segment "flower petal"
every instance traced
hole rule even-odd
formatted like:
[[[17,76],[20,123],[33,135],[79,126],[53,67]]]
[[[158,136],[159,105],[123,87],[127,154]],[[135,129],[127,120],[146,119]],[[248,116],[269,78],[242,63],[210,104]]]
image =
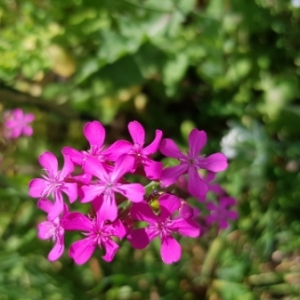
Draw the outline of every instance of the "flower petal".
[[[81,165],[83,160],[84,156],[81,152],[68,146],[67,146],[62,149],[62,153],[65,155],[71,156],[70,157],[73,163],[78,164],[76,165]]]
[[[128,123],[128,129],[133,140],[135,144],[143,145],[145,141],[145,131],[142,125],[137,121],[133,121]]]
[[[141,184],[137,183],[132,183],[128,184],[123,184],[117,187],[117,189],[114,189],[129,199],[130,201],[135,202],[139,202],[143,201],[145,192],[145,189]]]
[[[198,223],[193,220],[189,219],[190,220],[182,219],[183,218],[174,220],[171,226],[168,227],[182,235],[192,237],[198,237],[200,233],[200,227]]]
[[[113,235],[119,238],[119,239],[123,239],[125,236],[127,232],[125,227],[120,219],[118,219],[112,224],[111,225],[113,229],[113,233],[114,231]]]
[[[235,211],[228,210],[226,213],[226,216],[228,219],[235,220],[238,218],[238,213]]]
[[[54,226],[53,222],[49,221],[43,221],[37,225],[38,231],[38,237],[41,239],[46,240],[51,239],[54,233],[55,226]]]
[[[222,197],[219,201],[220,206],[221,208],[225,208],[229,206],[233,206],[236,205],[236,200],[232,197]]]
[[[93,208],[95,212],[99,212],[98,211],[101,205],[103,200],[103,196],[101,195],[102,196],[98,196],[92,201],[91,205],[92,203],[92,208]],[[102,219],[102,216],[99,217]]]
[[[207,193],[208,189],[208,185],[201,179],[199,174],[196,168],[191,166],[188,171],[188,189],[192,196],[199,198],[199,200],[203,199],[203,195],[204,195]]]
[[[77,183],[78,184],[79,184],[78,188],[79,187],[83,185],[89,185],[91,183],[92,175],[87,173],[84,173],[79,175],[73,176],[68,178],[68,181],[72,181]]]
[[[22,133],[22,128],[20,127],[16,127],[18,128],[12,128],[11,130],[11,134],[10,134],[12,138],[18,138]]]
[[[102,150],[102,154],[107,160],[112,161],[116,161],[120,156],[124,154],[128,154],[131,148],[132,148],[132,144],[130,142],[123,140],[118,140],[112,144],[106,149],[103,152]]]
[[[63,239],[62,237],[57,239],[55,244],[54,246],[48,255],[48,260],[50,261],[54,261],[60,258],[62,255],[64,251],[64,244]]]
[[[94,241],[91,237],[87,237],[89,238],[82,239],[72,244],[69,250],[69,256],[74,259],[75,263],[79,265],[81,265],[88,261],[92,255],[96,247],[96,243]]]
[[[35,119],[35,115],[31,113],[27,113],[25,114],[24,115],[24,120],[26,123],[30,123],[31,122]]]
[[[181,202],[177,196],[170,194],[167,193],[160,196],[158,199],[161,212],[160,214],[160,218],[163,220],[169,217],[177,210],[179,210],[180,206],[181,206]]]
[[[23,127],[23,131],[22,129],[24,135],[27,136],[31,136],[33,134],[33,130],[31,126],[27,125]]]
[[[30,197],[37,198],[42,197],[43,193],[46,188],[48,184],[47,183],[44,179],[37,178],[33,178],[29,183],[29,193],[28,193]]]
[[[142,202],[138,203],[134,203],[131,208],[130,210],[130,214],[131,216],[134,220],[145,221],[151,224],[156,223],[158,220],[157,216],[154,214],[147,202]]]
[[[202,158],[197,164],[198,167],[204,169],[214,172],[218,172],[226,170],[227,166],[228,166],[227,159],[223,153],[216,153],[211,155],[206,158]]]
[[[190,133],[188,138],[189,150],[189,157],[190,157],[194,158],[199,156],[200,152],[207,142],[207,136],[204,130],[201,131],[195,128]]]
[[[207,172],[205,179],[206,182],[208,183],[214,180],[216,176],[217,175],[213,172]]]
[[[93,224],[91,220],[81,213],[77,212],[71,212],[73,213],[69,213],[62,218],[61,223],[62,227],[66,230],[71,231],[79,230],[77,231],[84,231],[89,232],[93,230]]]
[[[128,172],[134,167],[135,161],[134,157],[133,157],[129,155],[121,155],[123,156],[119,157],[115,164],[114,168],[111,175],[111,180],[114,182],[119,180],[122,176]]]
[[[119,245],[111,239],[110,238],[106,240],[105,246],[106,254],[103,256],[102,257],[105,261],[110,262],[112,261],[116,253],[119,248]]]
[[[181,199],[181,206],[179,210],[179,214],[178,219],[180,215],[183,219],[190,219],[194,218],[199,215],[200,212],[201,211],[194,207],[193,207],[190,205],[185,201]]]
[[[148,246],[148,245],[150,242],[149,238],[145,230],[145,228],[138,228],[140,229],[135,229],[131,231],[127,238],[129,238],[128,239],[132,246],[133,247],[137,249],[143,249]]]
[[[37,205],[38,208],[46,212],[47,213],[49,213],[51,210],[53,206],[53,204],[50,200],[43,198],[42,198],[38,200]]]
[[[84,171],[97,177],[103,181],[103,182],[107,182],[109,179],[108,173],[107,172],[102,163],[97,159],[93,157],[89,157],[84,163],[83,166]]]
[[[103,195],[103,200],[100,205],[99,210],[97,213],[97,217],[101,220],[110,220],[111,222],[115,221],[118,215],[118,208],[116,203],[114,194],[113,193],[110,195]]]
[[[74,165],[72,161],[70,156],[63,153],[64,161],[64,165],[61,171],[59,176],[61,180],[62,180],[69,175],[74,171]]]
[[[207,215],[205,218],[205,219],[208,224],[212,224],[212,223],[216,222],[217,218],[217,216],[215,215]]]
[[[103,145],[105,137],[105,130],[103,126],[100,122],[96,121],[92,121],[94,122],[89,122],[85,124],[84,129],[83,131],[86,138],[89,142],[91,146],[97,145],[99,148]]]
[[[153,160],[149,159],[147,159],[143,165],[146,176],[149,180],[156,180],[160,179],[162,171],[163,165],[161,162],[157,162]]]
[[[155,133],[155,137],[151,144],[150,144],[142,150],[142,153],[147,156],[156,152],[158,149],[159,148],[162,137],[163,134],[161,130],[156,130]]]
[[[6,128],[13,129],[13,128],[18,126],[18,122],[12,119],[9,119],[5,121],[4,124]]]
[[[93,201],[96,197],[101,195],[105,189],[105,186],[103,186],[95,184],[96,185],[82,186],[82,188],[83,196],[81,200],[81,203],[85,203],[88,202]]]
[[[221,230],[222,229],[226,229],[230,226],[229,225],[228,221],[224,219],[220,219],[219,221],[218,219],[218,224]]]
[[[47,217],[49,221],[50,220],[54,220],[57,217],[64,211],[64,207],[63,198],[61,194],[62,193],[56,193],[55,196],[55,201],[53,206]]]
[[[178,159],[185,157],[182,153],[178,146],[177,146],[173,140],[166,138],[164,139],[163,139],[160,145],[159,150],[162,154],[168,157],[170,157]]]
[[[52,153],[48,151],[46,151],[41,155],[39,157],[39,162],[41,165],[45,170],[52,178],[56,176],[58,172],[58,162],[56,156]]]
[[[184,163],[182,163],[176,166],[166,168],[162,171],[161,178],[161,182],[163,187],[166,187],[174,183],[175,183],[179,176],[186,173],[188,169],[188,165]]]
[[[67,195],[69,199],[70,203],[72,203],[77,199],[78,195],[78,190],[77,183],[65,183],[63,190]]]
[[[176,262],[180,259],[181,255],[181,247],[179,243],[171,236],[165,236],[164,238],[163,236],[161,247],[161,251],[160,249],[162,259],[164,263],[169,264]]]
[[[218,208],[213,202],[209,202],[206,204],[206,208],[211,211],[218,210]]]
[[[12,113],[14,118],[18,120],[22,120],[24,115],[23,110],[19,108],[17,108],[13,110]]]

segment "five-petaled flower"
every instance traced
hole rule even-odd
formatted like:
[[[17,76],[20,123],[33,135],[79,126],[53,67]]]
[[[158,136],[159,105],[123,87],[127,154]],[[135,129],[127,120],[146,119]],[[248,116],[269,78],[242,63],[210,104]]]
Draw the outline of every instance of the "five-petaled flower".
[[[33,130],[29,123],[31,123],[35,118],[34,114],[30,113],[24,113],[22,109],[18,108],[17,108],[13,110],[5,113],[4,118],[5,134],[6,138],[10,138],[15,139],[21,136],[22,134],[26,136],[30,136],[33,134]]]
[[[49,213],[48,218],[51,220],[55,219],[63,210],[63,198],[62,191],[68,196],[70,202],[73,203],[77,198],[77,190],[78,188],[76,182],[69,182],[65,179],[69,177],[74,170],[74,166],[69,156],[64,155],[64,165],[62,170],[58,170],[58,163],[57,159],[53,153],[46,151],[39,157],[39,161],[47,175],[42,175],[43,179],[41,178],[35,178],[30,181],[29,186],[29,196],[36,198],[47,198],[51,196],[55,201],[51,211]]]
[[[162,163],[152,160],[149,156],[157,151],[161,141],[162,135],[162,130],[156,130],[154,140],[148,146],[144,147],[145,139],[145,131],[141,124],[137,121],[133,121],[128,123],[128,129],[134,143],[130,147],[128,154],[135,158],[135,164],[133,170],[134,171],[140,166],[143,168],[147,178],[152,180],[156,180],[160,178],[161,173],[162,169]]]
[[[202,199],[208,189],[207,183],[200,177],[199,172],[200,169],[204,169],[213,172],[219,172],[225,170],[227,167],[227,160],[223,153],[216,153],[207,157],[199,156],[200,152],[205,145],[207,140],[206,132],[193,129],[190,133],[188,137],[189,151],[188,149],[187,154],[183,154],[173,140],[167,138],[162,140],[159,150],[167,157],[175,158],[179,160],[181,164],[171,167],[165,168],[162,172],[161,179],[162,185],[166,187],[174,183],[180,175],[188,173],[188,190],[194,197]]]
[[[112,221],[116,220],[118,213],[115,197],[115,193],[119,193],[121,194],[133,202],[141,202],[145,193],[144,187],[138,183],[128,183],[126,184],[121,182],[122,177],[134,167],[134,157],[127,155],[122,155],[116,162],[112,172],[108,172],[100,161],[92,157],[88,158],[83,167],[86,172],[93,175],[99,179],[96,183],[82,186],[82,190],[84,195],[81,201],[83,203],[92,201],[99,196],[102,200],[99,210],[106,216],[108,220]]]
[[[239,217],[238,216],[237,212],[229,209],[230,206],[234,206],[236,204],[236,200],[234,198],[226,196],[222,196],[224,197],[221,197],[218,204],[213,204],[215,203],[210,202],[206,204],[206,208],[210,211],[210,215],[206,216],[206,221],[209,225],[216,222],[220,228],[220,229],[224,229],[228,228],[229,225],[228,220],[235,220]]]
[[[98,199],[96,199],[93,204],[96,211],[95,217],[91,219],[78,212],[74,212],[70,213],[63,218],[62,223],[65,230],[71,231],[76,230],[83,231],[87,237],[77,241],[72,244],[69,250],[69,256],[74,259],[75,263],[80,265],[83,264],[89,260],[97,246],[101,249],[105,250],[105,253],[102,257],[105,261],[110,262],[114,257],[119,247],[119,245],[112,239],[115,237],[122,239],[126,234],[126,229],[119,219],[114,222],[109,222],[106,216],[99,209]]]
[[[159,213],[155,214],[149,205],[145,202],[133,204],[130,212],[131,217],[135,220],[148,222],[148,226],[144,228],[135,229],[129,234],[128,238],[134,248],[141,249],[145,248],[154,238],[159,237],[161,240],[161,255],[162,259],[166,264],[170,264],[179,260],[181,256],[181,246],[172,235],[174,233],[178,233],[185,236],[196,237],[200,235],[200,227],[193,219],[176,218],[172,219],[172,215],[179,210],[181,203],[180,199],[173,195],[169,194],[165,194],[159,197]]]

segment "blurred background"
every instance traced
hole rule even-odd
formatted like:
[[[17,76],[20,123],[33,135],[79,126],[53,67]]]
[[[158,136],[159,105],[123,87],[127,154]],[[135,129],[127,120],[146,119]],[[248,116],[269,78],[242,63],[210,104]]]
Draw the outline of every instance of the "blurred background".
[[[0,0],[0,112],[18,107],[36,115],[33,136],[8,142],[1,138],[0,191],[0,300],[75,300],[79,299],[138,300],[190,300],[194,299],[227,300],[277,299],[300,300],[300,96],[300,0],[294,0],[80,0]],[[180,262],[169,266],[162,263],[159,254],[159,245],[154,243],[144,251],[134,251],[127,242],[123,243],[113,262],[108,264],[102,260],[98,251],[85,266],[76,266],[66,254],[58,262],[50,263],[46,257],[53,243],[37,240],[36,224],[44,218],[44,214],[36,208],[36,201],[28,196],[28,182],[42,173],[37,158],[45,150],[53,151],[61,160],[61,147],[68,145],[78,149],[86,149],[87,145],[82,133],[83,124],[92,120],[100,120],[107,129],[107,143],[128,137],[127,123],[132,120],[140,120],[149,134],[149,141],[153,138],[154,130],[159,129],[182,146],[186,146],[186,138],[191,128],[196,127],[209,133],[205,153],[223,151],[230,160],[229,168],[217,176],[218,180],[232,197],[236,197],[239,218],[229,229],[218,234],[215,228],[199,239],[181,239],[183,254]]]

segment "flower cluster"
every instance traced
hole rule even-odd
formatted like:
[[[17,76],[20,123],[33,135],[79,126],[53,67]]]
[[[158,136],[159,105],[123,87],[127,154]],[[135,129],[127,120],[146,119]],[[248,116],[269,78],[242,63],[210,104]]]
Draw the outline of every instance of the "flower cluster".
[[[89,150],[78,150],[68,146],[61,149],[64,160],[63,167],[59,168],[57,159],[53,153],[46,151],[38,158],[45,174],[40,178],[33,178],[29,184],[29,195],[38,199],[37,206],[47,214],[47,220],[38,224],[38,236],[42,239],[53,239],[54,246],[47,258],[52,261],[57,259],[64,253],[64,234],[69,231],[82,231],[83,238],[73,243],[69,249],[69,256],[78,264],[83,264],[88,261],[97,247],[103,251],[103,259],[108,262],[112,261],[119,247],[116,239],[127,239],[135,249],[144,249],[155,237],[161,240],[161,255],[163,262],[168,264],[178,261],[181,256],[181,247],[175,237],[179,235],[196,238],[203,232],[198,217],[201,212],[186,201],[193,197],[206,204],[208,213],[206,217],[208,225],[217,222],[222,229],[228,227],[228,220],[237,218],[236,212],[227,209],[234,204],[234,199],[226,196],[222,188],[210,183],[215,173],[227,169],[227,158],[221,153],[216,153],[206,157],[199,155],[207,140],[206,133],[195,128],[191,131],[188,138],[189,149],[185,155],[171,139],[162,139],[162,130],[156,130],[154,139],[150,144],[145,146],[145,130],[139,122],[133,121],[127,125],[133,142],[119,140],[109,146],[105,145],[105,129],[99,121],[86,123],[83,132],[89,144]],[[157,151],[178,161],[178,165],[164,168],[163,164],[152,157]],[[222,197],[218,204],[205,199],[209,191],[215,191]],[[87,213],[71,211],[72,204],[76,201],[82,202],[82,210]],[[176,191],[180,185],[186,185],[186,199],[182,198]],[[208,174],[205,178],[202,174],[203,170]]]

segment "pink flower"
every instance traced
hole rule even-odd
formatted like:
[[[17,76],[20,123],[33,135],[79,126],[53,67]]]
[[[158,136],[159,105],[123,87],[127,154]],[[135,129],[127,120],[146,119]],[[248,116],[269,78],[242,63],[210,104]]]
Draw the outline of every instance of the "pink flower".
[[[225,229],[229,227],[228,219],[229,220],[235,220],[239,217],[236,211],[229,210],[229,207],[234,205],[236,204],[236,200],[234,198],[225,196],[220,199],[219,204],[220,205],[217,205],[211,202],[206,205],[207,209],[211,212],[210,213],[207,217],[206,215],[206,221],[208,224],[217,223],[221,229]]]
[[[149,205],[145,202],[133,204],[130,212],[133,219],[140,221],[144,221],[148,223],[148,227],[132,230],[128,238],[134,248],[141,249],[145,248],[154,238],[159,237],[161,240],[161,255],[162,259],[166,264],[170,264],[179,260],[181,256],[181,245],[173,238],[172,233],[178,233],[185,236],[196,237],[200,235],[200,229],[198,224],[194,221],[190,219],[188,220],[181,218],[172,219],[171,216],[177,211],[178,211],[181,205],[181,201],[176,196],[169,194],[164,194],[158,198],[159,204],[160,213],[156,214],[152,211]]]
[[[38,224],[38,238],[45,240],[52,239],[55,244],[54,246],[48,255],[48,260],[53,261],[57,260],[64,252],[64,229],[61,225],[61,221],[60,217],[56,217],[55,219],[51,220],[44,221]],[[47,213],[51,211],[53,207],[53,203],[47,199],[40,199],[37,204],[39,208]],[[62,217],[68,213],[68,209],[65,204],[63,212]]]
[[[104,150],[105,130],[101,123],[97,121],[93,121],[85,124],[83,132],[90,145],[90,149],[86,151],[79,151],[75,149],[68,146],[63,148],[63,153],[70,156],[73,162],[78,165],[82,165],[88,157],[95,157],[100,161],[104,163],[108,160],[114,161],[123,154],[127,153],[130,147],[130,143],[126,141],[119,140],[114,143],[108,148]]]
[[[219,172],[225,170],[227,167],[227,160],[223,153],[216,153],[207,157],[199,156],[200,152],[205,145],[207,140],[206,132],[193,129],[190,133],[188,139],[189,149],[186,155],[182,153],[172,139],[163,139],[160,146],[161,153],[168,157],[177,158],[180,162],[180,164],[176,166],[166,168],[162,171],[161,180],[163,186],[168,186],[174,183],[180,175],[188,173],[188,189],[191,195],[200,198],[208,191],[207,183],[199,176],[198,170],[203,169],[213,172]]]
[[[138,166],[142,166],[147,178],[151,180],[155,180],[159,179],[161,174],[162,168],[162,163],[153,160],[149,158],[150,155],[155,153],[158,149],[162,136],[162,130],[156,130],[155,139],[146,147],[144,147],[145,139],[145,131],[141,124],[137,121],[133,121],[128,124],[128,129],[132,138],[134,143],[128,153],[128,154],[133,156],[135,159],[134,172]]]
[[[126,229],[119,219],[112,223],[108,221],[107,217],[100,212],[100,210],[96,210],[96,218],[90,219],[81,213],[73,212],[65,216],[62,222],[64,228],[71,231],[76,230],[83,231],[86,238],[77,241],[72,244],[69,250],[69,256],[74,259],[75,263],[81,265],[88,261],[98,245],[99,249],[105,249],[105,253],[102,257],[105,261],[110,262],[114,257],[119,247],[119,245],[114,241],[114,237],[121,239],[126,235]]]
[[[18,108],[10,112],[6,113],[5,118],[4,125],[7,129],[6,133],[6,137],[15,139],[22,135],[23,134],[26,136],[30,136],[33,134],[33,130],[31,126],[28,124],[31,123],[35,118],[35,116],[31,113],[24,113],[22,109]]]
[[[108,220],[113,221],[117,218],[118,213],[115,198],[115,193],[119,193],[121,194],[133,202],[138,202],[143,201],[145,190],[141,184],[135,183],[124,184],[120,182],[122,177],[133,168],[134,162],[134,158],[128,155],[122,155],[116,162],[112,172],[109,172],[104,168],[102,163],[94,158],[90,157],[83,166],[85,172],[93,175],[99,179],[95,184],[85,185],[81,187],[84,194],[81,202],[84,203],[92,201],[99,196],[102,198],[101,205],[99,209],[101,213],[106,216]]]
[[[69,156],[64,155],[64,165],[62,170],[58,170],[58,163],[57,159],[53,153],[46,151],[39,157],[39,161],[47,175],[42,175],[43,179],[39,178],[35,178],[30,181],[29,186],[29,195],[34,198],[47,198],[51,196],[53,197],[55,201],[52,209],[49,213],[48,218],[51,220],[55,219],[63,210],[63,198],[62,194],[63,192],[68,196],[71,203],[73,203],[77,198],[77,184],[74,182],[67,182],[66,180],[74,169],[74,166]]]

